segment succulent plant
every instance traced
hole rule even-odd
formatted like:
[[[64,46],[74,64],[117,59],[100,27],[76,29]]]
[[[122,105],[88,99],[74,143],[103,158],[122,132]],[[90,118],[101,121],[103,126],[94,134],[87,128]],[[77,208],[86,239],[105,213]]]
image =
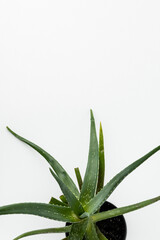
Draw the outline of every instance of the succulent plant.
[[[19,236],[13,240],[17,240],[32,235],[50,233],[69,233],[69,236],[63,239],[76,240],[81,240],[85,238],[87,240],[105,240],[107,239],[98,228],[96,224],[99,221],[115,217],[142,208],[159,200],[160,200],[160,196],[147,200],[131,205],[114,209],[109,211],[99,212],[100,208],[119,184],[121,183],[124,178],[160,149],[160,145],[145,155],[128,166],[111,179],[105,186],[104,183],[105,162],[104,153],[104,147],[102,127],[100,123],[99,140],[99,144],[98,142],[96,132],[95,122],[92,110],[91,111],[90,134],[90,143],[87,167],[83,181],[78,167],[75,171],[78,183],[79,189],[77,187],[63,167],[53,157],[40,147],[20,136],[7,127],[7,128],[14,136],[34,149],[42,155],[46,159],[50,166],[50,172],[61,188],[63,194],[59,200],[53,197],[51,199],[49,203],[19,203],[0,207],[0,215],[11,214],[29,214],[64,222],[70,223],[72,225],[57,228],[53,228],[30,231]]]

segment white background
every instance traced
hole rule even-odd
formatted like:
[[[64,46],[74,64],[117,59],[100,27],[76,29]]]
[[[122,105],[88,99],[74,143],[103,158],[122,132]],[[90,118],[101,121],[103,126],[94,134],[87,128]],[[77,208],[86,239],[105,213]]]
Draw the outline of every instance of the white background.
[[[61,193],[56,183],[49,172],[48,165],[43,158],[30,148],[16,139],[6,130],[5,125],[10,126],[13,130],[41,146],[53,155],[64,167],[75,180],[73,168],[79,166],[83,176],[87,160],[89,140],[89,109],[93,108],[98,131],[100,119],[102,121],[105,138],[106,166],[106,181],[132,162],[160,144],[160,13],[160,2],[156,0],[117,0],[113,1],[63,0],[0,0],[0,7],[0,206],[18,202],[48,202],[51,196],[58,197]],[[160,181],[160,154],[157,153],[122,182],[108,200],[120,207],[131,204],[160,195],[159,185]],[[128,229],[127,240],[142,240],[159,239],[160,231],[159,225],[160,213],[160,202],[145,208],[125,215]],[[64,225],[61,223],[33,216],[14,215],[0,217],[0,239],[10,240],[19,234],[29,230]],[[36,236],[28,238],[38,240],[62,239],[65,234],[54,234],[56,235]]]

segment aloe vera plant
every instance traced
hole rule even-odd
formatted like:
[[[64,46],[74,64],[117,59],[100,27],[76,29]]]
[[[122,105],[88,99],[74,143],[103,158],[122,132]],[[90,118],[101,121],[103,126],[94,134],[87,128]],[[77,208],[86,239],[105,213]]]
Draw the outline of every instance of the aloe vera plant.
[[[64,238],[70,240],[80,240],[84,239],[89,240],[104,240],[108,239],[102,233],[96,224],[99,221],[111,218],[142,208],[159,200],[160,200],[160,196],[147,200],[131,205],[114,209],[109,211],[99,212],[99,209],[108,198],[117,186],[121,183],[123,179],[155,153],[160,150],[160,145],[145,155],[128,166],[111,179],[108,183],[104,185],[105,160],[104,155],[104,147],[102,127],[100,123],[99,139],[98,143],[96,132],[95,122],[92,110],[91,110],[90,133],[90,143],[87,167],[83,181],[78,167],[75,171],[78,183],[79,189],[77,187],[63,167],[59,164],[57,160],[40,147],[15,133],[8,126],[7,128],[14,136],[34,149],[42,155],[46,159],[50,166],[50,172],[61,188],[63,196],[62,194],[59,200],[53,197],[51,199],[49,203],[22,203],[9,205],[0,207],[0,215],[11,214],[29,214],[64,222],[70,223],[70,226],[65,226],[63,227],[35,230],[22,234],[13,240],[17,240],[31,235],[51,233],[69,233],[69,237]]]

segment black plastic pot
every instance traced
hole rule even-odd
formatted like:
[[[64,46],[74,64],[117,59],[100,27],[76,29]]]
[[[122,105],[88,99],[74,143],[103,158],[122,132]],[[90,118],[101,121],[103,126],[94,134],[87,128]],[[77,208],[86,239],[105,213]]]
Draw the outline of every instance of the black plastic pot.
[[[99,228],[100,230],[108,240],[124,240],[126,239],[127,229],[126,223],[125,219],[123,215],[119,216],[104,220],[97,222],[96,224]],[[100,211],[101,212],[111,210],[117,207],[111,203],[107,201],[101,206]],[[66,225],[70,225],[70,223],[66,223]],[[66,232],[66,236],[69,236],[68,232],[67,234]],[[85,240],[85,239],[86,238],[82,239]]]

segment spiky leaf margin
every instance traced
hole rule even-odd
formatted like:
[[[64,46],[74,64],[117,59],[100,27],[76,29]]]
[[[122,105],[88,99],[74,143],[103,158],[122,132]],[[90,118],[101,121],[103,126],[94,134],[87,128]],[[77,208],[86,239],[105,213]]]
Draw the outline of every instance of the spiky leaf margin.
[[[13,239],[13,240],[17,240],[21,239],[25,237],[36,235],[42,234],[57,233],[63,233],[70,232],[71,228],[71,226],[65,226],[67,227],[54,228],[42,229],[30,231],[22,234]]]
[[[158,196],[158,197],[143,201],[138,203],[123,207],[114,209],[112,210],[105,211],[100,213],[97,213],[91,216],[91,218],[94,223],[99,221],[111,218],[125,214],[129,212],[131,212],[147,206],[156,202],[160,200],[160,196]]]
[[[48,153],[43,149],[37,145],[30,141],[22,137],[14,132],[8,127],[7,128],[9,131],[11,133],[18,139],[25,143],[41,154],[47,161],[58,176],[71,190],[78,198],[79,196],[79,192],[76,186],[73,181],[68,174],[64,169],[58,162],[55,158],[54,158]]]
[[[90,143],[88,161],[87,166],[85,174],[80,195],[80,203],[81,201],[83,206],[84,205],[90,201],[94,196],[96,192],[98,178],[99,166],[99,157],[98,142],[96,132],[95,122],[92,110],[91,109],[90,115],[91,113],[91,117],[90,136]]]
[[[139,166],[155,153],[160,150],[160,146],[158,146],[151,151],[149,152],[141,158],[131,164],[120,172],[107,183],[99,193],[93,198],[92,198],[90,202],[88,202],[84,208],[86,212],[81,216],[82,218],[94,213],[99,209],[102,205],[115,189],[122,181],[123,179]]]
[[[13,204],[0,207],[0,215],[15,214],[27,214],[34,215],[51,219],[66,222],[75,222],[79,221],[79,219],[76,215],[71,208],[67,207],[54,205],[42,203],[16,203],[18,204]]]

